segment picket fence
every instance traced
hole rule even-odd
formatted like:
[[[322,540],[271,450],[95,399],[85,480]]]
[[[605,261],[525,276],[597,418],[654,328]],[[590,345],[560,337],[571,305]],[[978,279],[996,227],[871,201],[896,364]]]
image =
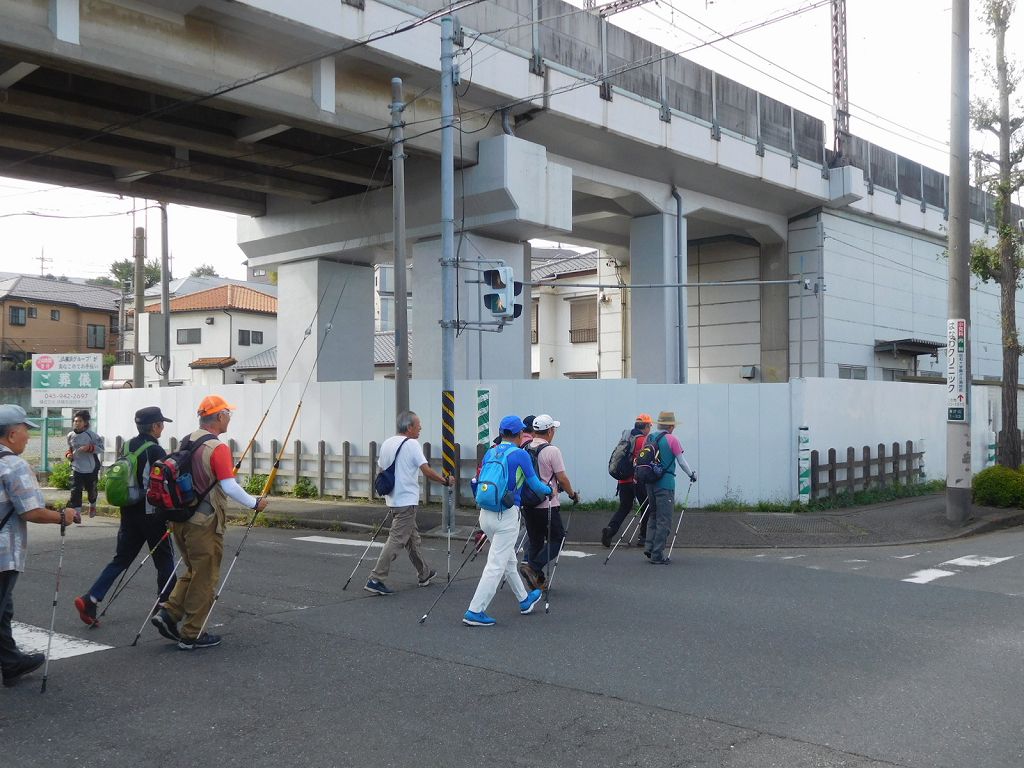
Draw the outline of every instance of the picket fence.
[[[915,452],[913,442],[908,440],[903,447],[897,442],[891,443],[891,451],[887,453],[886,444],[879,443],[873,456],[870,446],[863,446],[858,460],[856,448],[847,447],[845,461],[837,460],[837,449],[828,449],[826,463],[822,465],[818,451],[811,451],[811,499],[834,498],[839,494],[903,484],[910,485],[924,479],[923,464],[924,452]]]

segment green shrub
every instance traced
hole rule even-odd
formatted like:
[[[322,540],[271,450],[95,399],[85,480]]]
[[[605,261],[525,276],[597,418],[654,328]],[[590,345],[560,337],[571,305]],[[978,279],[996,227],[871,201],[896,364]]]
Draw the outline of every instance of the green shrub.
[[[99,477],[97,483],[97,487],[100,492],[105,492],[107,483],[107,476],[105,472],[102,472]]]
[[[1024,474],[1006,467],[997,465],[983,470],[976,475],[973,480],[973,499],[975,503],[984,506],[1007,507],[1021,506],[1024,501]]]
[[[52,465],[50,473],[49,482],[52,487],[64,490],[70,489],[72,484],[72,471],[70,462],[66,461],[61,461]]]
[[[299,498],[314,498],[319,496],[319,490],[310,479],[306,477],[300,477],[298,481],[293,485],[292,491],[293,495]]]
[[[264,474],[259,474],[248,477],[243,487],[249,495],[257,496],[261,494],[269,476]]]

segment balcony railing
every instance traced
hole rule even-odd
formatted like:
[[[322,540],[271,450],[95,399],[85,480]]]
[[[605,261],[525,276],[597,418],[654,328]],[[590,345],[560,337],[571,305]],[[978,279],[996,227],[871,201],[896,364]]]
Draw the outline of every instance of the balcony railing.
[[[571,343],[576,343],[597,342],[597,328],[579,328],[577,329],[570,329],[569,334]]]

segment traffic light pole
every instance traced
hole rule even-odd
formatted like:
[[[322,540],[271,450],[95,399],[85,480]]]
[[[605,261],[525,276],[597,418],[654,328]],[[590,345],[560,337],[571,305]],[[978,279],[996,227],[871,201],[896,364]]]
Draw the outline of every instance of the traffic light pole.
[[[454,236],[454,41],[455,18],[449,15],[441,18],[441,261],[442,283],[442,450],[444,475],[455,476],[454,399],[454,379],[453,375],[455,328],[455,292],[456,286]],[[451,575],[450,567],[451,537],[454,522],[453,495],[451,488],[445,487],[443,495],[443,523],[448,536],[448,579]]]
[[[394,232],[394,262],[395,329],[394,333],[395,349],[396,414],[409,410],[409,368],[407,278],[406,263],[406,228],[404,154],[404,130],[403,113],[404,109],[403,84],[401,78],[393,78],[391,111],[393,139],[392,161]]]

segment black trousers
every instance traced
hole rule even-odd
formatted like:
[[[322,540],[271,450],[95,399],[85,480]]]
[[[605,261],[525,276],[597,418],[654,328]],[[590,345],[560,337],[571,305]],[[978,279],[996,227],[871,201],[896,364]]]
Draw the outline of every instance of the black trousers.
[[[12,633],[13,603],[13,597],[14,587],[20,572],[13,570],[0,572],[0,667],[7,668],[16,664],[22,660],[23,654],[19,652]]]
[[[633,483],[618,484],[619,504],[618,508],[606,526],[610,531],[610,536],[616,536],[624,520],[634,509],[634,504],[643,505],[647,498],[647,492],[644,486]],[[639,542],[645,541],[650,511],[643,518],[640,525]]]
[[[73,472],[73,483],[69,505],[71,508],[78,509],[82,506],[83,489],[87,495],[88,500],[91,505],[95,505],[98,495],[97,490],[98,470],[89,473]]]
[[[549,521],[548,510],[540,508],[521,509],[521,513],[526,526],[528,537],[528,548],[526,554],[526,559],[535,571],[541,571],[548,562],[556,557],[565,535],[565,531],[559,508],[553,506],[550,510],[550,538],[548,529]]]
[[[148,545],[147,550],[156,547],[153,553],[152,561],[157,573],[158,590],[162,590],[161,599],[165,601],[176,584],[176,578],[172,577],[174,566],[174,555],[170,536],[160,541],[167,529],[163,522],[145,514],[144,507],[140,506],[136,508],[122,508],[120,526],[118,530],[115,555],[111,562],[106,566],[90,589],[89,594],[98,601],[102,601],[114,580],[131,566],[144,545]]]

